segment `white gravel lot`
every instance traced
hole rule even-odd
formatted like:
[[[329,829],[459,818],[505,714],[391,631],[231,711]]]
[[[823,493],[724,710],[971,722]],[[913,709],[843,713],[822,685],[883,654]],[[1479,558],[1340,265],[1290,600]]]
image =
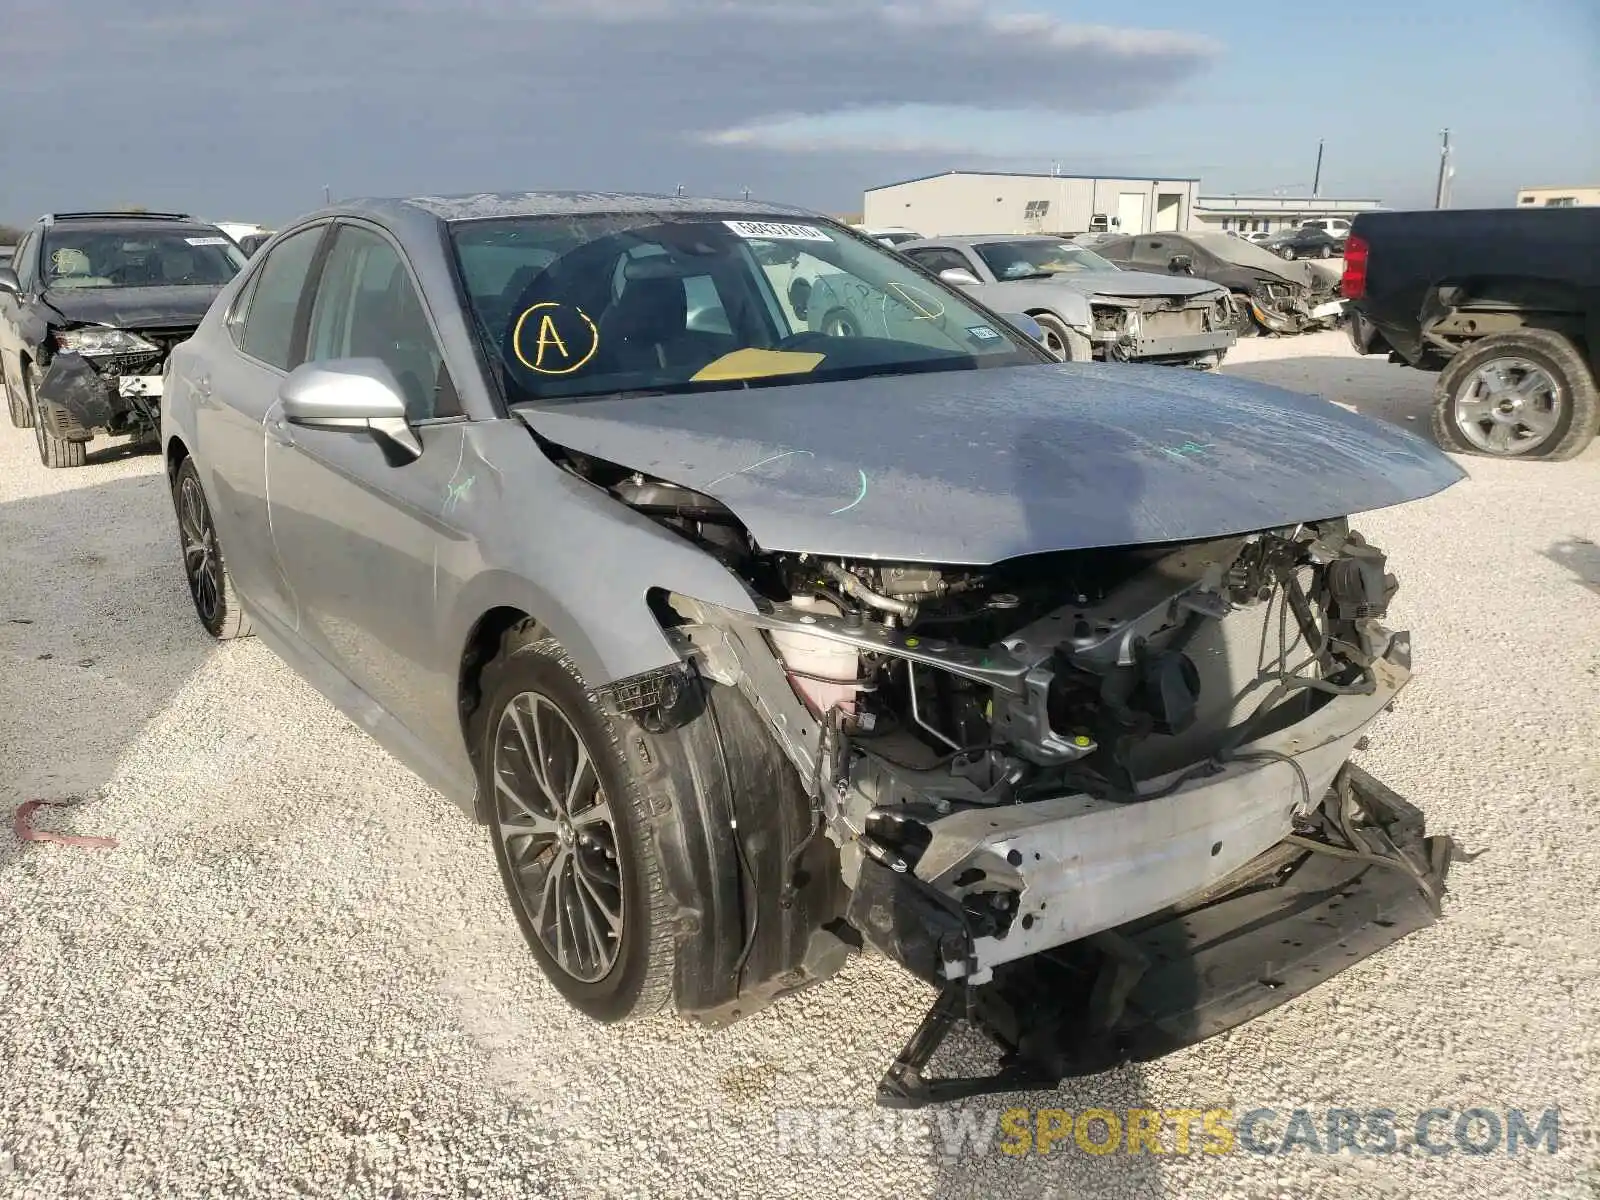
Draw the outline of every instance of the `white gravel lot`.
[[[1046,1158],[980,1154],[950,1160],[910,1145],[779,1148],[777,1112],[805,1108],[873,1115],[874,1082],[923,1012],[926,990],[883,962],[861,961],[829,984],[715,1036],[665,1018],[617,1033],[584,1023],[542,981],[505,907],[485,834],[369,742],[253,639],[216,650],[195,623],[178,571],[174,527],[156,457],[98,456],[87,470],[46,472],[27,432],[0,427],[0,801],[0,1194],[40,1198],[142,1196],[425,1196],[1188,1197],[1600,1197],[1600,926],[1600,446],[1563,465],[1464,460],[1472,478],[1431,500],[1362,521],[1402,577],[1396,617],[1415,631],[1418,674],[1396,712],[1380,721],[1364,762],[1482,857],[1456,868],[1445,920],[1243,1029],[1163,1061],[980,1107],[1390,1108],[1408,1125],[1425,1108],[1561,1109],[1558,1150],[1505,1154],[1089,1156],[1068,1144]],[[1304,389],[1425,432],[1430,376],[1351,355],[1341,334],[1243,343],[1225,370]],[[119,838],[111,852],[15,841],[8,815],[24,799],[74,797],[80,808],[39,812],[37,825]]]

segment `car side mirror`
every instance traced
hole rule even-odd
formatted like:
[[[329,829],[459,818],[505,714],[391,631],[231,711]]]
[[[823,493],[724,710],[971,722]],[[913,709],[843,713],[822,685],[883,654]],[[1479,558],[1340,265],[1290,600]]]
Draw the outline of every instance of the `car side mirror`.
[[[1002,313],[1001,316],[1011,325],[1029,338],[1041,344],[1045,344],[1046,340],[1045,332],[1037,320],[1030,315],[1017,313]]]
[[[1172,257],[1169,263],[1169,271],[1176,273],[1192,274],[1193,266],[1193,261],[1190,255],[1179,254]]]
[[[0,267],[0,292],[13,295],[19,295],[21,291],[20,281],[14,269],[7,267]]]
[[[367,430],[406,462],[420,457],[423,447],[406,414],[406,408],[399,383],[385,362],[371,358],[350,358],[301,364],[284,379],[278,390],[284,417],[289,424],[312,429]]]
[[[946,283],[955,286],[973,286],[978,285],[982,282],[971,272],[962,268],[951,268],[939,271],[939,278]]]

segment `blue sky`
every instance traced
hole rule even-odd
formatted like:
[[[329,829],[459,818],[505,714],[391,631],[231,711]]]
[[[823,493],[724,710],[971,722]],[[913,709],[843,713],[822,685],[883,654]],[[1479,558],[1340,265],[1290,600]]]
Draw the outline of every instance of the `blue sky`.
[[[0,112],[5,128],[0,220],[26,220],[47,209],[131,203],[275,223],[337,195],[570,187],[758,195],[838,211],[858,210],[862,187],[956,167],[1199,176],[1208,193],[1309,188],[1319,138],[1326,138],[1323,194],[1378,198],[1393,206],[1431,205],[1441,127],[1453,130],[1457,206],[1510,203],[1519,185],[1600,183],[1600,3],[1595,0],[1355,0],[1256,17],[1264,6],[1151,0],[1122,10],[1061,0],[395,0],[328,0],[290,10],[259,0],[209,7],[178,0],[82,0],[68,10],[42,0],[13,0],[0,57]]]

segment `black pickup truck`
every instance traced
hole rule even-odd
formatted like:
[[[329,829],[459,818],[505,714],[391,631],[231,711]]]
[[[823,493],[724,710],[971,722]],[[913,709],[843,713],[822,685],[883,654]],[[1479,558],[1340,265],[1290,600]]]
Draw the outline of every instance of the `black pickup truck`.
[[[1359,353],[1382,353],[1419,369],[1439,371],[1433,414],[1434,437],[1449,451],[1526,459],[1565,460],[1580,454],[1600,429],[1600,207],[1363,213],[1355,219],[1347,244],[1342,284],[1350,337]]]

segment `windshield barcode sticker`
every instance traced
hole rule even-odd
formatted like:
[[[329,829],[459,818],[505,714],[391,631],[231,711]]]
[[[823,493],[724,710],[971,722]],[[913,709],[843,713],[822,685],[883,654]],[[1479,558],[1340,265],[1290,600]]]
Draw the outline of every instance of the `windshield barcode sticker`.
[[[822,229],[807,225],[771,222],[730,220],[722,222],[738,236],[749,239],[794,240],[832,242],[831,237]]]
[[[225,245],[229,244],[228,238],[219,236],[210,236],[206,237],[190,237],[184,239],[190,246],[202,246]]]

